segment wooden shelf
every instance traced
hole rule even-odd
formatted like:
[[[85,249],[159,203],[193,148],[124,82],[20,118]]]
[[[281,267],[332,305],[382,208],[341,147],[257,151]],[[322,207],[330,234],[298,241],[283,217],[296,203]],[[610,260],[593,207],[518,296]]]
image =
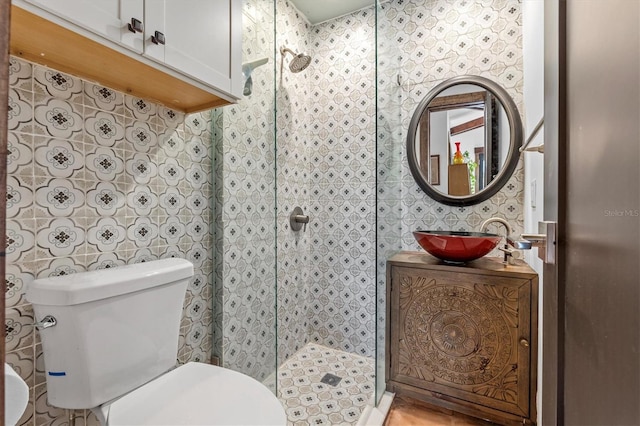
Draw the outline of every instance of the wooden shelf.
[[[53,68],[131,95],[157,102],[173,109],[188,113],[200,111],[229,104],[232,102],[153,67],[132,57],[106,46],[14,5],[11,10],[10,54]]]

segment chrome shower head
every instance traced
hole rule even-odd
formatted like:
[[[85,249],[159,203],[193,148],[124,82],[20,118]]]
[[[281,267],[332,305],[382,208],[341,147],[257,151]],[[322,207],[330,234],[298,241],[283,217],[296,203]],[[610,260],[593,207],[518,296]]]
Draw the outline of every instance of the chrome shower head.
[[[311,57],[303,53],[298,54],[282,45],[280,52],[284,59],[284,57],[287,52],[292,54],[295,57],[290,61],[289,66],[290,71],[294,73],[298,73],[302,71],[308,67],[311,61]]]

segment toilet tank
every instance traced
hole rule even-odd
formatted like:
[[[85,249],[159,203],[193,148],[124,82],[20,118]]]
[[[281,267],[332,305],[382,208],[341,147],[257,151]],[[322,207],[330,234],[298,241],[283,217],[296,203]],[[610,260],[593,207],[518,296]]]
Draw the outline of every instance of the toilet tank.
[[[125,394],[176,366],[179,332],[185,293],[189,278],[193,276],[193,265],[184,259],[165,259],[102,270],[34,280],[27,286],[26,299],[33,304],[36,321],[40,321],[49,314],[56,319],[56,325],[39,331],[42,342],[49,403],[54,406],[73,409],[92,408]]]

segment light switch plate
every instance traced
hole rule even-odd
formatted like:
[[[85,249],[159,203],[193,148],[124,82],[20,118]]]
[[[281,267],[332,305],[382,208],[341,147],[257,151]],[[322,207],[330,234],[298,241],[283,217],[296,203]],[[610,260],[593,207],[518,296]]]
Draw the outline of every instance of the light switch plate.
[[[536,207],[537,191],[537,182],[535,179],[531,181],[530,192],[530,207],[533,209],[537,208]]]

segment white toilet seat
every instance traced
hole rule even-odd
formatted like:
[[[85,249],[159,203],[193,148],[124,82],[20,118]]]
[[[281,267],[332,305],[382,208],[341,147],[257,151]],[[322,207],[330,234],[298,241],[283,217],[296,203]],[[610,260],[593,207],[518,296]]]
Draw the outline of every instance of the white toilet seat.
[[[283,407],[275,396],[266,387],[256,380],[235,371],[202,363],[187,363],[120,398],[110,404],[107,424],[111,426],[130,425],[286,425],[286,417]]]

